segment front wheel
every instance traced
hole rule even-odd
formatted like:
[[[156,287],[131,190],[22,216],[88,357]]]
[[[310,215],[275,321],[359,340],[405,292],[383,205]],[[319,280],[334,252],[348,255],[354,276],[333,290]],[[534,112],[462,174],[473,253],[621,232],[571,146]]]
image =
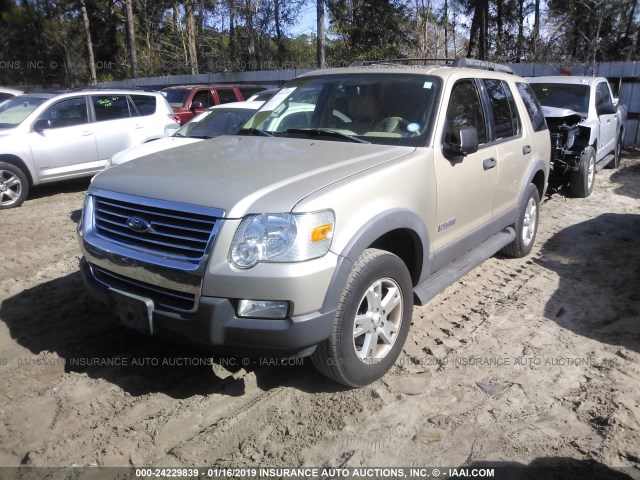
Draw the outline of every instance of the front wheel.
[[[516,232],[516,238],[509,244],[502,249],[502,253],[510,257],[517,258],[522,258],[529,254],[534,243],[537,231],[539,206],[540,201],[538,189],[534,184],[530,184],[522,203],[519,207],[518,214],[514,228]]]
[[[579,198],[586,198],[592,193],[595,179],[596,167],[596,157],[594,147],[587,147],[581,157],[577,170],[572,172],[570,182],[569,188],[572,195]]]
[[[412,282],[405,264],[395,255],[385,251],[374,249],[367,249],[353,266],[339,302],[331,333],[328,339],[319,345],[311,357],[314,365],[318,371],[335,381],[351,387],[360,387],[369,384],[382,377],[392,366],[400,353],[406,339],[411,321],[412,309]]]
[[[28,180],[22,170],[12,164],[0,162],[0,209],[6,209],[18,207],[23,203],[27,196],[29,188]]]

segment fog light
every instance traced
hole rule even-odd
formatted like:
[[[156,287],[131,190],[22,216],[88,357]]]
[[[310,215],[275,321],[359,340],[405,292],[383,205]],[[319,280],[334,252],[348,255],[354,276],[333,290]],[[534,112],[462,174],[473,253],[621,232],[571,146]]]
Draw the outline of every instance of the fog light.
[[[285,301],[274,301],[252,300],[240,300],[238,306],[238,317],[245,317],[271,319],[282,319],[286,318],[289,310],[289,302]]]

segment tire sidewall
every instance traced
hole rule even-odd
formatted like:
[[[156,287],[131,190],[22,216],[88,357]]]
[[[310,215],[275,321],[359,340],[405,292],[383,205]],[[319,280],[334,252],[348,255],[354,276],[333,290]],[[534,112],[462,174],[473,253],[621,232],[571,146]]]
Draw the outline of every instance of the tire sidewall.
[[[340,341],[338,346],[339,352],[340,369],[343,376],[354,386],[361,386],[369,384],[383,376],[394,364],[400,353],[407,337],[411,321],[413,303],[411,278],[404,263],[396,256],[388,252],[384,253],[365,265],[363,269],[357,272],[353,269],[341,298],[337,315],[340,315],[339,324]],[[374,363],[368,364],[363,363],[356,355],[353,345],[353,330],[355,318],[360,302],[368,288],[376,281],[383,278],[392,278],[400,287],[403,300],[403,314],[399,331],[393,347],[384,358]]]
[[[529,254],[534,244],[537,235],[540,209],[540,201],[538,189],[535,185],[529,184],[527,191],[527,193],[520,204],[516,226],[516,237],[518,256],[523,257]],[[536,207],[536,215],[534,229],[534,235],[528,244],[525,244],[523,236],[523,229],[525,216],[528,204],[533,197]]]

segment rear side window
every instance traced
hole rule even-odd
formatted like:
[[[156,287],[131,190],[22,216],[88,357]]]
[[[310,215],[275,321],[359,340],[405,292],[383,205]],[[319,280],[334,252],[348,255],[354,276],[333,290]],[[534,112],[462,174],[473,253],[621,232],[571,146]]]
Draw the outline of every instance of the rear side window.
[[[156,111],[156,97],[149,95],[131,95],[130,97],[139,115],[144,116],[153,115]]]
[[[544,116],[537,98],[533,92],[533,91],[528,83],[518,82],[516,84],[519,93],[524,103],[533,127],[534,131],[538,132],[547,129],[547,127]]]
[[[492,79],[483,79],[488,94],[493,114],[495,133],[495,140],[512,137],[519,134],[519,119],[516,107],[508,85],[503,81]]]
[[[461,128],[468,127],[476,127],[478,139],[479,144],[487,143],[486,125],[483,113],[483,109],[476,84],[472,79],[457,82],[452,91],[446,117],[447,123],[447,134]]]
[[[232,89],[217,89],[216,92],[217,93],[220,104],[236,102],[237,100],[235,93]]]
[[[128,118],[131,116],[131,115],[126,95],[96,95],[92,97],[92,101],[96,119],[97,122]]]

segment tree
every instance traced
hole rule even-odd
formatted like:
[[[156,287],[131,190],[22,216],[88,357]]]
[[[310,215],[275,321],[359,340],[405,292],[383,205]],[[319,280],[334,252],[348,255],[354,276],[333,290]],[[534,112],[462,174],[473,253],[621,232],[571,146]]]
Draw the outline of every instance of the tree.
[[[90,70],[90,80],[91,84],[96,84],[97,80],[92,40],[91,36],[89,19],[87,11],[85,2],[84,0],[80,0],[80,3],[86,40],[88,55],[88,62]]]
[[[132,0],[125,0],[126,21],[127,27],[127,35],[131,64],[131,77],[135,79],[138,75],[138,66],[136,42],[133,9],[132,4]]]

